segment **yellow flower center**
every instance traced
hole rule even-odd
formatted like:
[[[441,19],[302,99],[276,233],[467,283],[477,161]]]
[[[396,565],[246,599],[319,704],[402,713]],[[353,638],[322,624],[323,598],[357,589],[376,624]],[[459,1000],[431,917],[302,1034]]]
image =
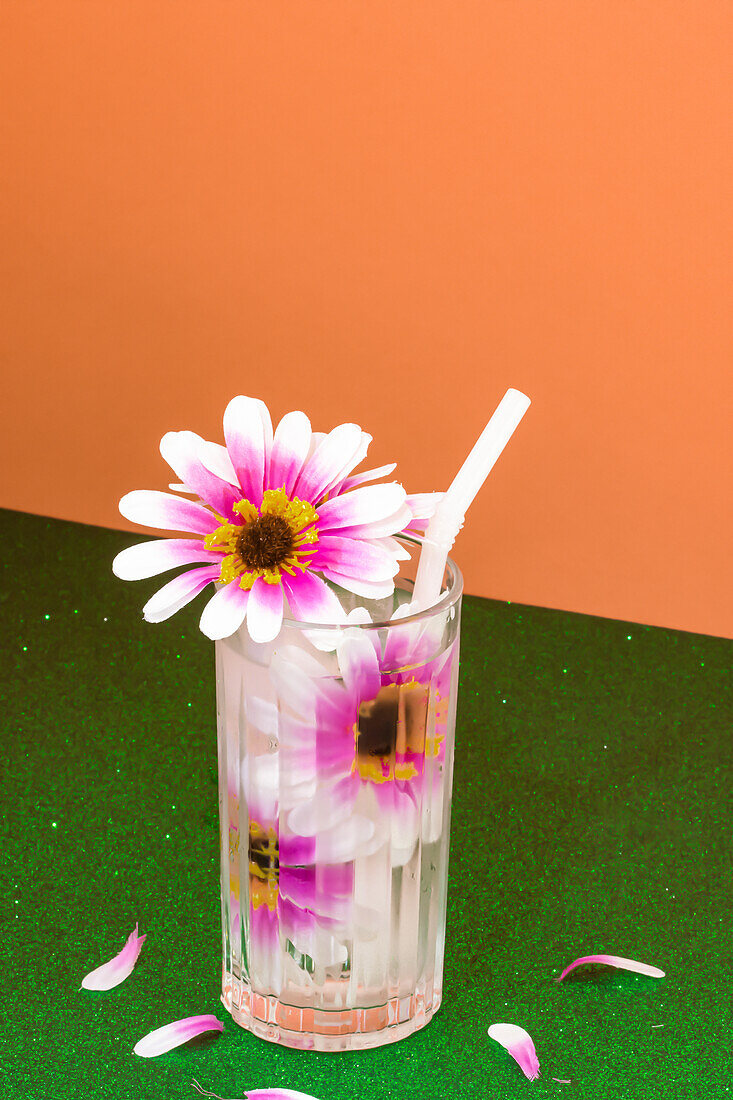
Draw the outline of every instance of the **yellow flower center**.
[[[221,517],[223,524],[203,539],[206,550],[221,551],[224,555],[219,579],[224,585],[236,580],[243,589],[250,589],[257,578],[261,578],[268,584],[280,584],[282,572],[294,575],[297,569],[304,571],[309,567],[309,559],[317,550],[311,545],[318,541],[317,530],[312,526],[319,517],[311,504],[294,497],[290,499],[283,489],[269,489],[264,492],[262,504],[259,509],[245,498],[233,506],[233,510],[242,520],[241,524],[227,522]]]
[[[272,826],[266,829],[255,820],[251,820],[249,831],[249,864],[250,898],[253,908],[257,909],[265,904],[272,912],[276,911],[279,891],[279,849],[277,833]]]
[[[352,773],[358,773],[362,779],[380,784],[392,780],[410,780],[418,774],[415,765],[410,761],[399,759],[409,752],[415,755],[436,755],[439,750],[438,737],[429,733],[431,711],[435,711],[435,702],[431,705],[429,685],[411,680],[402,684],[389,684],[382,687],[375,699],[360,703],[357,723],[354,727],[355,751]]]

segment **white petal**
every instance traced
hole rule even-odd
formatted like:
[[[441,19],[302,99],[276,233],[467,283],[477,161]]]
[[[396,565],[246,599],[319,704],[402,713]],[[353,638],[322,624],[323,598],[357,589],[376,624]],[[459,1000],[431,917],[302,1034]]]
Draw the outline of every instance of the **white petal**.
[[[234,487],[239,489],[236,473],[226,447],[211,441],[202,440],[199,449],[198,456],[203,465],[212,473]]]
[[[208,637],[214,641],[228,637],[237,631],[244,620],[247,610],[250,593],[242,589],[237,583],[233,581],[219,589],[209,601],[204,609],[200,621],[200,629]]]
[[[406,493],[402,486],[394,482],[385,484],[364,486],[330,500],[319,506],[319,531],[369,525],[382,523],[386,518],[396,514],[404,508],[411,518],[412,513],[406,506]],[[392,534],[392,531],[379,532],[374,537],[383,534]]]
[[[143,607],[143,616],[147,622],[154,623],[165,621],[192,600],[203,588],[217,580],[220,571],[218,566],[210,567],[206,566],[189,570],[170,581],[155,593]]]
[[[333,571],[333,570],[322,570],[323,576],[350,592],[369,599],[380,599],[392,595],[395,587],[393,579],[377,582],[368,581],[346,576]]]
[[[185,531],[197,534],[208,534],[218,526],[219,522],[214,514],[201,504],[166,493],[154,490],[136,490],[125,495],[119,502],[120,513],[130,521],[144,526],[173,531]]]
[[[133,1052],[142,1057],[156,1057],[174,1048],[207,1031],[215,1030],[219,1032],[223,1031],[223,1024],[215,1017],[211,1015],[202,1015],[190,1017],[172,1022],[147,1034],[135,1046]]]
[[[380,467],[365,471],[359,474],[348,477],[340,488],[340,492],[346,492],[361,485],[387,476],[393,472],[396,468],[397,463],[391,463]]]
[[[314,836],[325,830],[332,829],[349,818],[352,812],[352,807],[348,802],[328,797],[328,793],[321,790],[313,800],[303,803],[293,809],[288,816],[288,826],[290,830],[300,836],[309,837]]]
[[[252,587],[247,611],[247,626],[250,636],[254,642],[265,643],[273,641],[279,634],[283,618],[283,589],[282,584],[271,585],[258,578]]]
[[[329,829],[324,830],[316,835],[316,849],[315,856],[316,862],[331,863],[348,862],[358,857],[368,846],[375,834],[375,825],[367,818],[358,814],[353,815]]]
[[[274,435],[268,478],[268,488],[283,488],[289,496],[293,495],[293,488],[301,472],[309,452],[312,436],[311,424],[307,416],[298,410],[285,415],[279,423]]]
[[[123,580],[137,580],[154,576],[177,566],[197,563],[214,563],[221,560],[222,555],[212,551],[205,550],[202,540],[169,539],[165,540],[150,541],[129,547],[118,554],[113,561],[112,568],[114,575]]]
[[[245,497],[258,507],[261,503],[266,469],[269,457],[268,423],[271,436],[271,424],[266,406],[260,400],[240,395],[230,401],[224,413],[224,433],[228,452],[237,475],[238,482]]]
[[[342,477],[344,471],[360,446],[362,433],[358,425],[348,423],[340,425],[329,433],[306,463],[295,485],[294,493],[298,498],[316,502],[324,496],[329,487]]]
[[[111,959],[86,975],[82,981],[82,988],[97,991],[107,991],[117,986],[131,974],[146,938],[146,935],[139,936],[137,922],[135,928],[130,934],[123,949]]]
[[[527,1079],[536,1080],[540,1076],[539,1065],[533,1041],[525,1029],[513,1024],[505,1023],[495,1023],[488,1030],[488,1035],[506,1049],[519,1066]]]

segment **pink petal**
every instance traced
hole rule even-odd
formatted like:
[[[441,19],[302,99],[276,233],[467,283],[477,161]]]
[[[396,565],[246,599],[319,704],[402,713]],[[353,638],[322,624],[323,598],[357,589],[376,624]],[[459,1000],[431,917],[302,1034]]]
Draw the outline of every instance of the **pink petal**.
[[[406,501],[412,512],[415,519],[421,520],[425,520],[430,518],[434,515],[437,505],[444,495],[443,491],[408,495]]]
[[[214,1015],[199,1015],[178,1020],[152,1031],[139,1040],[133,1049],[133,1053],[145,1058],[156,1057],[169,1051],[208,1031],[223,1032],[223,1025]]]
[[[424,534],[429,520],[435,512],[437,504],[444,494],[440,492],[418,494],[407,496],[407,503],[412,512],[412,518],[402,531],[409,534]]]
[[[106,963],[93,970],[82,979],[82,988],[89,990],[102,991],[110,990],[120,984],[132,973],[147,935],[138,936],[138,923],[130,934],[122,950]]]
[[[337,529],[377,524],[398,513],[405,507],[406,493],[402,486],[394,482],[380,485],[365,486],[321,504],[318,509],[319,520],[318,525],[319,533]],[[395,530],[387,530],[379,534],[392,534]],[[405,509],[411,515],[409,509]]]
[[[370,435],[362,431],[359,445],[349,461],[340,472],[337,478],[332,481],[323,495],[337,496],[343,492],[343,487],[348,475],[363,461],[366,456],[369,446],[374,438]]]
[[[377,582],[393,578],[399,572],[399,564],[395,557],[389,554],[386,549],[375,541],[332,535],[321,535],[317,544],[317,552],[311,560],[312,569],[330,569],[345,575]]]
[[[323,576],[346,590],[369,599],[379,599],[387,597],[393,593],[395,587],[393,579],[382,581],[374,581],[364,580],[345,575],[331,569],[322,569]]]
[[[212,473],[223,481],[239,490],[237,475],[226,447],[210,441],[203,440],[199,447],[198,456],[203,465]]]
[[[337,650],[339,668],[345,684],[357,705],[363,700],[372,700],[378,695],[381,685],[381,676],[378,657],[369,631],[350,630],[347,628]]]
[[[155,490],[137,490],[127,494],[119,501],[119,511],[126,519],[143,526],[173,531],[185,531],[196,534],[208,534],[219,526],[219,520],[211,511],[202,505],[173,495]]]
[[[662,979],[665,975],[664,971],[652,966],[633,960],[612,955],[598,954],[578,958],[566,967],[556,980],[561,981],[571,971],[578,966],[583,964],[598,963],[624,969],[647,976]]]
[[[250,636],[253,641],[263,643],[272,641],[278,634],[282,625],[283,613],[283,589],[282,584],[268,584],[261,579],[256,579],[250,593],[250,597],[247,609],[247,625]]]
[[[339,492],[343,493],[364,484],[387,476],[393,472],[396,468],[397,463],[391,463],[380,467],[376,468],[348,477],[340,487]]]
[[[156,623],[166,620],[187,604],[208,584],[217,580],[220,572],[219,566],[207,566],[190,570],[178,576],[158,590],[143,607],[143,616],[147,622]]]
[[[246,1100],[318,1100],[310,1094],[291,1090],[273,1089],[265,1089],[263,1090],[256,1090],[245,1093]]]
[[[488,1035],[504,1047],[521,1068],[525,1076],[531,1081],[539,1079],[539,1064],[532,1039],[524,1029],[516,1025],[504,1023],[498,1023],[492,1025],[488,1030]]]
[[[275,1089],[256,1090],[247,1092],[244,1095],[247,1100],[317,1100],[317,1098],[310,1095],[291,1090],[275,1088]],[[214,1100],[225,1100],[214,1093],[204,1089],[196,1080],[190,1082],[199,1094],[208,1097],[214,1098]]]
[[[411,560],[412,555],[409,549],[397,538],[388,536],[368,540],[374,545],[381,545],[396,561],[407,561]]]
[[[340,477],[360,446],[362,434],[359,425],[347,423],[340,425],[331,431],[320,444],[312,456],[307,460],[295,485],[294,494],[301,499],[316,502],[324,495],[329,487]]]
[[[558,1083],[572,1083],[570,1079],[562,1079],[554,1078],[554,1077],[550,1079]]]
[[[190,490],[221,515],[227,515],[231,505],[239,499],[239,491],[210,471],[201,461],[201,450],[206,445],[204,440],[194,432],[187,431],[167,432],[160,442],[160,454]]]
[[[200,620],[200,630],[212,640],[219,640],[230,636],[238,630],[245,618],[251,594],[240,587],[237,582],[233,581],[219,589],[206,605]]]
[[[272,431],[266,406],[260,400],[240,395],[232,399],[225,410],[223,426],[227,448],[245,498],[258,507],[262,501],[265,473],[269,456],[268,446]]]
[[[343,535],[354,538],[365,538],[372,541],[376,539],[391,536],[406,530],[410,522],[410,512],[407,505],[403,505],[395,512],[381,519],[361,524],[352,524],[341,527],[329,527],[324,533],[331,535]]]
[[[285,415],[279,423],[274,435],[268,478],[268,486],[272,488],[283,488],[288,495],[292,495],[293,488],[300,474],[308,454],[312,436],[311,423],[303,412],[295,411]]]
[[[162,539],[134,545],[120,552],[113,561],[112,568],[114,575],[123,580],[137,580],[154,576],[174,567],[199,562],[221,562],[222,554],[214,551],[206,551],[201,539]]]
[[[341,604],[336,595],[325,583],[322,579],[311,572],[297,573],[293,578],[283,575],[282,582],[293,617],[301,622],[338,624],[344,621],[345,615]]]

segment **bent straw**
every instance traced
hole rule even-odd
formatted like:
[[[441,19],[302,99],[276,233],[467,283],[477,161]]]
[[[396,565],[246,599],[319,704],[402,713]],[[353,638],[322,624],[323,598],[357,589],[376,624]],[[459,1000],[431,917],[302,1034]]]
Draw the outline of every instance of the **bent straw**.
[[[423,610],[439,599],[447,556],[464,522],[466,512],[515,430],[531,402],[527,396],[515,389],[508,389],[444,496],[440,501],[428,525],[420,556],[410,609],[414,611]]]

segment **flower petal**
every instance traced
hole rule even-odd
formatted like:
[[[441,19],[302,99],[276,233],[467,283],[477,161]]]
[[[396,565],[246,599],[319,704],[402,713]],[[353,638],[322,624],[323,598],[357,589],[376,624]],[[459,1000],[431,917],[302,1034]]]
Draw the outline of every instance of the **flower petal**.
[[[221,515],[227,516],[232,504],[239,500],[239,493],[233,486],[210,471],[201,461],[201,450],[206,444],[200,436],[190,431],[167,432],[160,441],[160,454],[188,488],[204,502]]]
[[[293,491],[298,498],[314,503],[320,500],[330,486],[340,478],[361,445],[362,433],[361,429],[357,424],[346,423],[335,428],[328,434],[305,464]]]
[[[256,1090],[247,1092],[244,1095],[247,1100],[318,1100],[318,1098],[312,1096],[304,1093],[286,1089],[275,1088],[275,1089]],[[204,1089],[197,1081],[192,1080],[191,1084],[200,1095],[212,1098],[215,1100],[226,1100],[215,1093]]]
[[[404,505],[394,513],[381,519],[363,524],[355,524],[342,528],[329,528],[328,534],[336,535],[345,534],[349,537],[363,537],[371,540],[400,533],[407,530],[410,520],[410,512],[408,506]]]
[[[402,486],[394,482],[390,483],[362,487],[323,503],[318,508],[319,519],[318,524],[319,533],[356,526],[377,525],[387,518],[398,514],[404,509],[412,516],[411,510],[405,507],[406,493]],[[395,530],[386,530],[377,534],[392,534]]]
[[[347,492],[361,485],[387,476],[393,472],[396,468],[397,463],[392,463],[348,477],[340,487],[340,493]]]
[[[331,569],[323,569],[322,573],[324,577],[348,591],[360,596],[371,599],[381,599],[393,594],[395,586],[393,579],[382,581],[369,581],[345,575]]]
[[[408,495],[406,502],[412,513],[412,519],[404,530],[420,532],[424,531],[430,518],[434,515],[437,505],[443,496],[444,492],[427,493]]]
[[[380,545],[398,561],[409,561],[412,556],[410,551],[399,539],[389,536],[382,537],[368,540],[373,544]]]
[[[187,1042],[191,1039],[208,1031],[223,1032],[223,1025],[215,1016],[209,1014],[188,1017],[178,1020],[152,1031],[139,1040],[132,1051],[139,1056],[147,1058],[159,1056]]]
[[[155,576],[177,566],[203,562],[213,563],[222,560],[221,552],[207,551],[204,547],[201,539],[186,540],[182,539],[162,539],[134,545],[120,552],[113,561],[112,566],[113,573],[119,578],[125,580],[137,580]]]
[[[276,1089],[253,1090],[245,1093],[246,1100],[318,1100],[313,1095],[291,1090]]]
[[[357,706],[364,700],[375,700],[378,694],[381,686],[381,676],[378,658],[371,635],[375,632],[347,628],[337,650],[337,657],[343,681]]]
[[[187,571],[167,583],[150,598],[143,608],[143,616],[147,622],[156,623],[166,620],[187,604],[208,584],[217,580],[220,572],[219,566],[206,566]]]
[[[283,589],[282,584],[269,584],[258,578],[251,589],[247,612],[247,625],[250,636],[253,641],[263,643],[272,641],[278,634],[282,625],[283,613]]]
[[[665,977],[665,972],[656,967],[627,958],[603,954],[579,957],[566,967],[556,980],[561,981],[571,971],[579,965],[594,963],[603,964],[624,969],[650,977],[661,978]]]
[[[504,1047],[521,1068],[525,1076],[532,1081],[540,1077],[539,1064],[532,1039],[524,1029],[516,1025],[505,1023],[495,1023],[488,1030],[488,1035]]]
[[[223,426],[227,448],[245,498],[258,507],[262,502],[264,481],[268,458],[268,445],[273,433],[267,407],[260,400],[240,395],[230,401],[224,413]]]
[[[354,539],[344,535],[321,535],[317,544],[317,552],[311,560],[311,567],[316,570],[331,569],[341,574],[375,582],[389,580],[399,572],[399,562],[381,545],[375,540]]]
[[[226,447],[211,441],[202,440],[198,453],[199,459],[208,470],[222,480],[239,490],[237,475]]]
[[[337,596],[322,579],[310,571],[306,571],[291,578],[283,574],[282,583],[293,617],[297,620],[309,623],[318,623],[339,624],[345,621],[345,613]]]
[[[308,455],[312,434],[311,423],[303,412],[295,411],[285,415],[279,423],[274,435],[268,478],[268,488],[283,488],[290,497]]]
[[[362,431],[359,445],[349,461],[341,471],[338,476],[327,488],[323,495],[328,495],[333,497],[342,493],[344,483],[348,475],[363,461],[366,456],[369,446],[373,440],[372,436]]]
[[[130,934],[123,949],[110,960],[88,973],[82,980],[82,988],[89,990],[102,991],[110,990],[120,984],[132,973],[147,935],[138,936],[138,923]]]
[[[246,615],[251,593],[243,589],[234,581],[220,588],[209,601],[204,609],[200,621],[200,629],[208,637],[214,641],[228,637],[239,629]]]
[[[163,492],[155,490],[136,490],[125,495],[119,502],[119,512],[130,521],[144,526],[174,531],[185,531],[196,534],[208,534],[219,525],[219,521],[213,513],[201,504]]]

